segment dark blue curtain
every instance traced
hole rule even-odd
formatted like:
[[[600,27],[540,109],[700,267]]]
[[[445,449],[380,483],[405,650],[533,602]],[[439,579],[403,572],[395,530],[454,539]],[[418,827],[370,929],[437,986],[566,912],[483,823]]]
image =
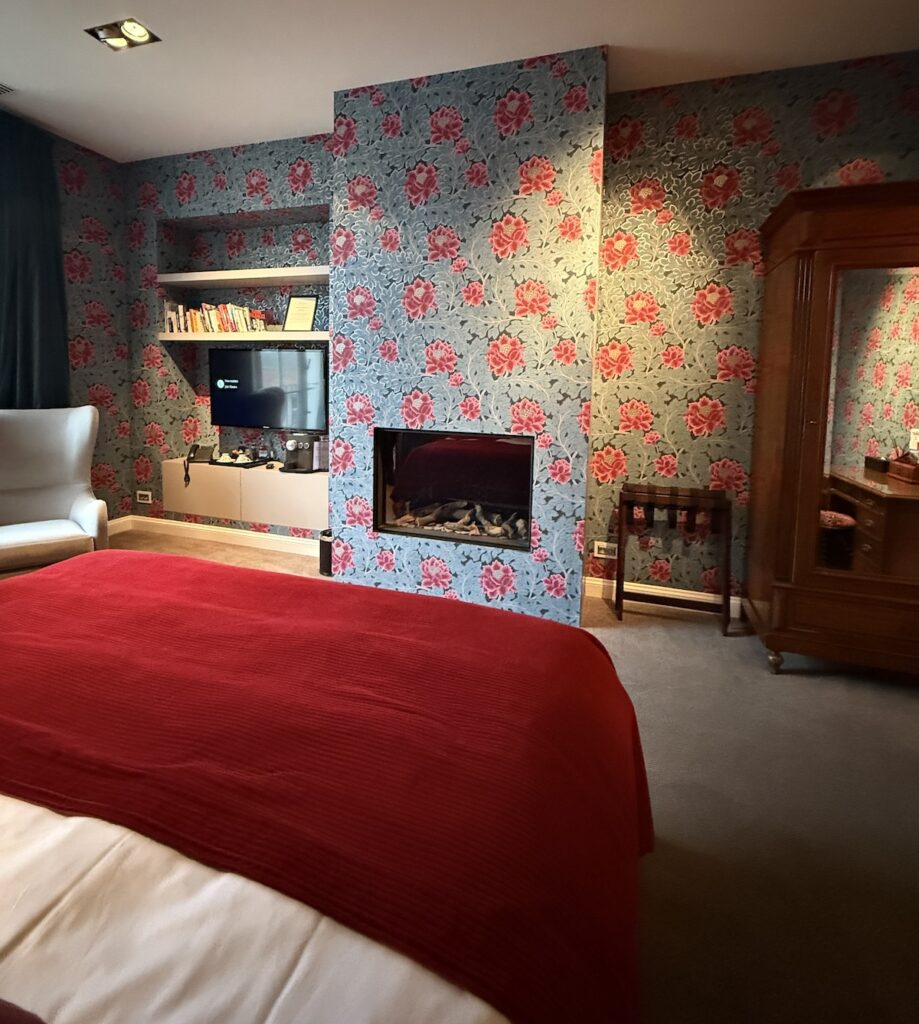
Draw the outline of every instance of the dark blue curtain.
[[[67,314],[61,238],[60,203],[52,152],[53,138],[42,130],[0,111],[0,408],[39,408],[69,406],[69,370],[67,346]]]

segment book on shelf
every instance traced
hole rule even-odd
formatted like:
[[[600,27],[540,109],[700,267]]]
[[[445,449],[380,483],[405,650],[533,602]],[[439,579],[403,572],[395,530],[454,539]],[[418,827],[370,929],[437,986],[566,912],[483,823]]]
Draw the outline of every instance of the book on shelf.
[[[222,303],[218,305],[202,302],[199,308],[187,308],[182,304],[164,299],[163,319],[164,333],[224,333],[257,332],[266,331],[268,314],[263,310],[256,310],[230,303]]]

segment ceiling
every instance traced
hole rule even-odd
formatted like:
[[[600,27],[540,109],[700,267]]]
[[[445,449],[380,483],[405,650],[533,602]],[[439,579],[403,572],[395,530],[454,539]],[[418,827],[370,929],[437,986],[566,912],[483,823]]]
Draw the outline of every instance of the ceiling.
[[[434,0],[193,0],[1,0],[0,5],[0,81],[17,91],[0,99],[1,107],[120,161],[329,131],[334,90],[600,44],[610,46],[609,89],[619,91],[919,48],[919,7],[912,0],[740,0]],[[127,17],[137,17],[164,40],[160,43],[116,54],[86,35],[83,29]]]

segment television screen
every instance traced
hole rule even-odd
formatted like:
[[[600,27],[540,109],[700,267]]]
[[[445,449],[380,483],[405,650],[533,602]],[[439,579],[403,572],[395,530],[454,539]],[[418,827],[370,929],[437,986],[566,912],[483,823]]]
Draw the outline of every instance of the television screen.
[[[212,348],[209,354],[211,417],[213,425],[258,428],[269,428],[326,433],[328,424],[327,409],[326,356],[324,349],[299,350],[274,348],[232,349]]]

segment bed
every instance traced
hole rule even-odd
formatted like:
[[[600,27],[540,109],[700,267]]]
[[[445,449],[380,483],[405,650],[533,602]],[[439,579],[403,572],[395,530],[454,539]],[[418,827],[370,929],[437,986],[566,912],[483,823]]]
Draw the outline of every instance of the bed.
[[[446,600],[135,552],[107,550],[0,583],[0,996],[53,1024],[110,1024],[147,1020],[163,1024],[533,1024],[630,1022],[637,1019],[637,886],[639,857],[651,847],[650,810],[634,711],[602,646],[586,632],[520,615]]]

